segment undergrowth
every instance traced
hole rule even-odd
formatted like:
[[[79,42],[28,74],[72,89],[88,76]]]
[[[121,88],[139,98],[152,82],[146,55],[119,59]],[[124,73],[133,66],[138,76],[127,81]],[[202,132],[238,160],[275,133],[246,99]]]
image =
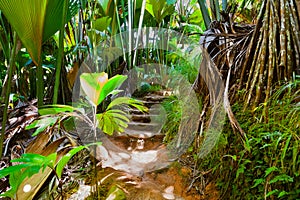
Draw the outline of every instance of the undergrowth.
[[[299,154],[300,148],[300,84],[299,82],[292,82],[278,89],[273,95],[267,105],[263,104],[253,110],[242,112],[242,103],[236,103],[233,107],[234,112],[243,129],[247,133],[249,152],[245,148],[237,135],[233,133],[229,124],[225,126],[223,133],[216,148],[207,159],[200,163],[199,168],[202,170],[213,169],[213,176],[220,191],[221,199],[296,199],[300,197],[300,158]]]

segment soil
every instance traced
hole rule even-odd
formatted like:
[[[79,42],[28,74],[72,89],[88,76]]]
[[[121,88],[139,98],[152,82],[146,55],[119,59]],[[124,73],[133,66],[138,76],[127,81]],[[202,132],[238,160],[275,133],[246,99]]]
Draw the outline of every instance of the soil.
[[[110,188],[116,186],[123,190],[128,200],[163,200],[167,199],[184,200],[215,200],[219,199],[218,191],[214,183],[205,183],[202,185],[199,184],[200,181],[196,181],[189,190],[191,182],[191,178],[192,171],[186,167],[182,167],[177,163],[169,168],[155,172],[147,173],[142,177],[132,175],[109,168],[103,169],[98,173],[99,181],[103,181],[100,190],[102,191],[103,199],[105,199]],[[167,194],[167,190],[171,190],[171,192]],[[203,188],[200,192],[199,188]]]

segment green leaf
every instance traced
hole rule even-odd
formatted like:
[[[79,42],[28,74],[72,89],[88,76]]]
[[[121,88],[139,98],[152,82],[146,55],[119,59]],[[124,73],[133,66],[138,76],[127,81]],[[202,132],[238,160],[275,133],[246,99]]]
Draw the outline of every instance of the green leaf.
[[[110,189],[107,195],[107,198],[105,199],[118,200],[126,200],[126,196],[123,190],[120,189],[120,188],[115,185],[113,185]]]
[[[126,128],[128,127],[128,124],[124,122],[124,121],[117,118],[115,118],[111,119],[113,120],[113,124],[117,125],[115,126],[118,131],[119,128],[123,128],[121,129]]]
[[[52,169],[53,169],[57,158],[57,152],[56,152],[54,153],[53,153],[47,156],[47,166],[48,166]]]
[[[111,135],[113,134],[114,130],[114,126],[109,117],[109,115],[106,115],[104,112],[102,119],[103,121],[102,126],[103,124],[102,129],[103,132],[108,134]]]
[[[108,28],[111,23],[112,19],[108,16],[104,16],[106,17],[102,17],[97,19],[93,22],[94,24],[94,28],[99,31],[104,31]]]
[[[168,5],[174,4],[178,1],[176,0],[166,0],[166,1]]]
[[[110,94],[113,93],[113,89],[114,90],[122,84],[127,78],[127,76],[121,75],[117,75],[109,79],[107,83],[103,86],[102,91],[100,93],[100,99],[99,97],[98,102],[97,106],[98,105]]]
[[[285,191],[281,191],[278,195],[278,198],[280,198],[284,196],[289,194],[289,193]]]
[[[40,115],[43,115],[56,114],[64,112],[72,112],[77,109],[71,106],[65,105],[50,105],[48,106],[47,106],[40,108],[38,112],[39,112]]]
[[[98,121],[98,127],[105,133],[111,135],[116,131],[119,132],[123,132],[126,127],[128,126],[126,122],[129,122],[129,119],[122,113],[127,114],[122,111],[118,110],[110,110],[103,113],[97,114],[96,117]]]
[[[76,147],[71,150],[65,155],[61,158],[57,164],[56,169],[56,171],[58,178],[61,178],[62,173],[63,169],[72,157],[78,152],[87,147],[83,146],[79,146],[77,147]]]
[[[11,162],[20,162],[24,163],[21,165],[24,166],[28,168],[33,168],[33,173],[37,173],[42,166],[43,170],[48,166],[52,168],[56,160],[57,153],[53,153],[47,156],[48,157],[39,154],[27,153],[25,153],[19,158],[11,160]],[[34,169],[36,166],[36,170]]]
[[[120,110],[109,110],[105,112],[107,113],[105,114],[109,114],[115,118],[118,118],[123,120],[124,121],[128,122],[130,121],[126,115],[126,113]]]
[[[261,184],[265,182],[265,179],[261,178],[259,179],[255,179],[254,181],[254,185],[250,188],[254,188]]]
[[[203,20],[201,12],[198,8],[197,10],[196,10],[189,16],[188,20],[190,24],[192,24],[199,25]]]
[[[167,4],[165,0],[147,0],[146,6],[146,10],[153,16],[158,23],[159,23],[167,16],[173,14],[174,10],[175,9],[173,4]]]
[[[25,154],[24,154],[19,158],[17,158],[10,161],[13,162],[28,162],[35,163],[37,164],[42,163],[44,162],[46,157],[42,155],[39,154],[27,153]]]
[[[281,181],[284,182],[293,182],[294,180],[292,177],[285,174],[283,174],[275,176],[272,180],[271,179],[269,183],[271,184],[274,183]]]
[[[0,178],[2,178],[8,175],[17,171],[20,171],[24,168],[28,166],[27,164],[17,164],[19,165],[14,165],[7,168],[1,169],[0,172]]]
[[[280,158],[281,162],[282,168],[284,168],[284,162],[285,156],[289,146],[291,138],[292,138],[292,134],[290,134],[286,140],[284,148],[281,153],[281,160]]]
[[[107,13],[109,8],[109,6],[112,2],[112,0],[98,0],[99,3],[105,13]]]
[[[87,96],[91,101],[94,105],[98,105],[99,99],[103,88],[108,81],[108,75],[104,72],[100,73],[84,73],[80,75],[80,80],[81,86],[83,90]]]
[[[274,166],[267,168],[265,171],[265,177],[266,177],[271,173],[275,171],[279,171],[279,169],[275,166]]]
[[[51,126],[56,123],[59,117],[47,117],[37,120],[34,121],[34,122],[29,125],[28,124],[25,128],[25,130],[33,129],[31,128],[37,128],[35,132],[34,132],[32,136],[35,136],[42,132],[49,126]]]
[[[245,169],[246,169],[245,165],[241,165],[241,167],[240,165],[236,173],[236,176],[235,180],[237,180],[240,174],[244,174]]]
[[[42,43],[46,41],[51,36],[58,31],[62,21],[62,13],[63,5],[64,1],[58,0],[0,0],[0,9],[4,14],[9,22],[17,33],[20,39],[30,54],[33,61],[37,64],[41,57]],[[69,20],[77,13],[79,2],[78,0],[71,0],[69,4],[69,8],[67,16],[67,20]]]
[[[273,190],[267,193],[266,196],[267,197],[268,197],[275,194],[279,192],[279,191],[280,190],[277,189]]]
[[[143,106],[142,102],[141,102],[138,100],[133,99],[128,97],[119,97],[115,99],[108,105],[107,110],[108,110],[114,107],[114,106],[118,106],[123,105],[133,106],[135,107],[141,111],[144,111],[142,112],[149,110],[144,106]]]
[[[17,191],[18,190],[14,188],[16,187],[11,187],[10,189],[5,192],[1,194],[0,193],[0,197],[8,197],[12,199],[15,199],[15,195]]]

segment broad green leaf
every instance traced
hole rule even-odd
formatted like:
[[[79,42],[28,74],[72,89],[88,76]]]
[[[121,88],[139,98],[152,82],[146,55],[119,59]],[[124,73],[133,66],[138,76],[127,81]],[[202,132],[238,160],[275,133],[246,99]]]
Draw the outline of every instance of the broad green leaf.
[[[201,11],[199,9],[195,10],[189,17],[188,20],[190,24],[192,24],[199,25],[203,20]]]
[[[99,97],[97,105],[99,105],[109,94],[113,93],[113,89],[114,90],[122,84],[127,78],[127,76],[121,75],[117,75],[115,76],[114,76],[107,81],[103,87],[101,92],[100,93],[100,99]]]
[[[47,158],[47,166],[48,166],[52,169],[53,169],[57,158],[57,152],[56,152],[54,153],[53,153],[49,155],[45,158]]]
[[[127,113],[121,110],[115,109],[111,110],[107,110],[106,112],[111,113],[109,112],[113,113],[117,113],[125,116],[127,115]]]
[[[33,136],[35,136],[40,133],[44,131],[48,126],[51,126],[57,122],[58,118],[59,117],[46,117],[35,121],[29,125],[25,127],[25,130],[28,130],[33,128],[37,128],[35,132],[34,131]]]
[[[71,150],[65,155],[61,158],[57,164],[56,168],[56,172],[58,177],[61,178],[62,173],[63,169],[72,157],[78,152],[87,147],[83,146],[79,146],[77,147],[76,147]]]
[[[146,10],[155,18],[154,10],[153,9],[153,5],[152,5],[150,0],[147,0],[146,6]]]
[[[20,158],[19,158],[11,160],[11,162],[26,162],[30,163],[30,162],[35,164],[39,164],[45,162],[46,158],[45,156],[38,154],[28,153],[23,154]]]
[[[167,16],[173,14],[175,8],[174,5],[170,4],[167,4],[166,0],[147,0],[146,6],[146,10],[153,16],[158,23],[159,23]]]
[[[108,13],[110,6],[113,2],[113,0],[98,0],[99,3],[106,15],[107,13],[108,15]]]
[[[24,164],[20,165],[27,168],[36,168],[36,170],[33,170],[35,174],[36,173],[38,172],[40,168],[43,168],[43,170],[48,166],[52,168],[56,160],[57,154],[56,152],[47,156],[39,155],[41,154],[27,153],[24,154],[19,158],[11,160],[11,162],[21,162]]]
[[[102,17],[97,19],[93,22],[94,24],[94,28],[99,31],[104,31],[108,28],[111,23],[112,19],[108,16],[104,16],[106,17]]]
[[[19,164],[17,165],[13,165],[7,168],[1,169],[0,172],[0,178],[2,178],[8,175],[17,171],[21,171],[24,168],[29,166],[26,164]]]
[[[83,90],[87,96],[94,105],[98,105],[99,104],[100,94],[104,86],[108,81],[108,75],[104,72],[100,73],[84,73],[80,75],[80,83]]]
[[[60,0],[48,0],[47,3],[47,7],[45,19],[43,37],[43,42],[44,42],[57,32],[59,30],[62,20],[63,9],[63,5],[64,1]],[[67,11],[66,22],[70,21],[73,16],[75,16],[80,8],[80,0],[69,0],[68,9]]]
[[[71,106],[65,105],[51,105],[49,106],[43,107],[38,110],[40,111],[38,111],[40,115],[56,114],[64,112],[72,112],[77,109]]]
[[[0,0],[0,9],[4,14],[14,29],[17,33],[20,39],[30,54],[33,61],[37,64],[41,58],[41,53],[42,43],[48,39],[52,35],[59,30],[60,25],[61,27],[62,17],[63,1],[59,0]],[[77,13],[79,2],[78,0],[71,0],[69,4],[70,5],[67,16],[68,20]]]

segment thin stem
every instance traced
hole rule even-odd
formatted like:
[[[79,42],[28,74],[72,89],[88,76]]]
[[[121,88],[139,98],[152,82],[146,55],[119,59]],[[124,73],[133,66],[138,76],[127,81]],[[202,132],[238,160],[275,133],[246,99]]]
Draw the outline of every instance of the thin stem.
[[[94,148],[94,166],[96,181],[95,185],[96,185],[95,191],[97,195],[97,198],[100,198],[100,192],[98,186],[98,175],[96,159],[97,159],[97,145],[95,145]],[[97,133],[97,120],[96,116],[97,112],[97,105],[93,105],[93,126],[94,138],[95,142],[98,142]]]
[[[128,27],[129,35],[128,54],[129,59],[128,60],[128,66],[130,70],[132,66],[131,58],[132,60],[131,56],[132,46],[132,25],[133,21],[132,23],[133,16],[131,0],[128,0]]]
[[[7,116],[8,118],[8,112],[7,114],[8,109],[9,97],[11,89],[11,83],[13,71],[13,68],[15,61],[17,46],[17,36],[16,32],[14,32],[13,41],[13,46],[9,63],[8,70],[8,82],[5,97],[5,106],[3,111],[3,115],[2,128],[0,138],[0,160],[2,157],[3,149],[4,133],[5,135]]]
[[[146,0],[143,0],[142,5],[140,18],[139,20],[138,33],[136,41],[135,49],[134,53],[133,62],[134,66],[136,63],[136,59],[138,48],[140,35],[141,35],[143,21],[145,10],[146,4]]]
[[[62,67],[64,51],[64,40],[63,42],[64,36],[64,28],[68,6],[69,0],[65,0],[64,2],[63,9],[62,21],[59,34],[59,45],[57,62],[55,79],[54,92],[53,100],[53,104],[57,104],[58,95],[60,82],[61,67]]]
[[[42,61],[41,56],[39,56],[36,68],[37,70],[37,81],[36,79],[37,83],[36,85],[37,89],[38,106],[39,107],[43,106],[44,94],[44,87],[43,72]]]
[[[122,32],[120,23],[119,14],[117,8],[117,0],[114,0],[115,6],[115,12],[118,25],[118,27],[120,34],[120,39],[122,47],[124,46],[123,36],[122,36],[121,32]],[[123,56],[124,61],[126,62],[127,61],[126,59],[126,55],[125,50],[126,49],[122,48]],[[124,27],[126,23],[124,21]],[[123,12],[124,14],[124,9]],[[123,7],[123,4],[122,5]]]

